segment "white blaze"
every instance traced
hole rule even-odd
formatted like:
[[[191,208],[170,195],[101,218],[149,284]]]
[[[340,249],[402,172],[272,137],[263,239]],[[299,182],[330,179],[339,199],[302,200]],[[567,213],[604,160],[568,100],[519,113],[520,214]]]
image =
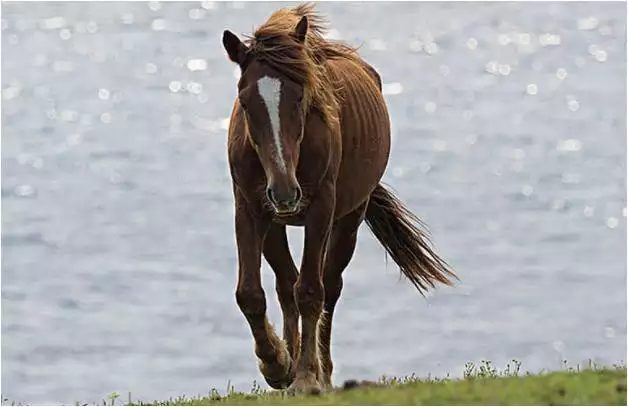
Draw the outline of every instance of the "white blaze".
[[[275,144],[275,161],[280,171],[286,172],[286,164],[283,155],[283,149],[280,136],[280,123],[279,110],[282,82],[278,79],[265,76],[258,80],[258,91],[267,109]]]

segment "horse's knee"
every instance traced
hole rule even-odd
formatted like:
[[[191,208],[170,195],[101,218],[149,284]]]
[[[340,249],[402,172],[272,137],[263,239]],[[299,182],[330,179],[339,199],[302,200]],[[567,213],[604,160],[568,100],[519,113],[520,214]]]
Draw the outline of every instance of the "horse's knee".
[[[320,281],[311,283],[312,282],[306,282],[299,279],[296,284],[294,289],[294,293],[298,309],[302,317],[317,316],[322,312],[325,293],[323,285]]]
[[[266,301],[265,294],[261,286],[253,288],[251,287],[241,286],[237,288],[235,296],[237,304],[244,315],[260,315],[266,313]]]
[[[282,301],[290,302],[294,303],[294,284],[290,282],[284,282],[278,280],[275,287],[278,298]]]

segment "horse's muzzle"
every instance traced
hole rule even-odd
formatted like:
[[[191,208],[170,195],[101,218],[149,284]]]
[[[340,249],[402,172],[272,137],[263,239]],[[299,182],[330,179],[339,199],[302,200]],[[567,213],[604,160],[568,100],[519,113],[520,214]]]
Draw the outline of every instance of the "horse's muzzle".
[[[267,188],[266,192],[268,200],[272,205],[277,215],[290,215],[295,213],[299,210],[299,206],[302,196],[302,192],[300,187],[297,184],[295,187],[289,188],[278,188],[271,186]]]

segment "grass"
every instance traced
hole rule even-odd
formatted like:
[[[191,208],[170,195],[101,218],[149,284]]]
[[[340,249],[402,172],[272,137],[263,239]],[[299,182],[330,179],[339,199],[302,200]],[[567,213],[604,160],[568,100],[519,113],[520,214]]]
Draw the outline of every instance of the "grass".
[[[414,375],[402,378],[381,377],[377,382],[364,382],[348,381],[340,388],[322,395],[290,397],[283,391],[265,390],[255,383],[249,393],[236,392],[232,386],[228,385],[226,394],[222,394],[215,388],[206,396],[176,398],[165,401],[133,402],[129,393],[127,405],[336,405],[627,405],[627,370],[624,364],[601,368],[590,361],[586,368],[571,368],[564,362],[563,368],[558,372],[521,373],[521,362],[514,360],[503,369],[497,369],[490,361],[483,361],[478,364],[470,362],[465,365],[462,379],[440,378],[418,378]],[[116,392],[109,394],[108,400],[102,400],[102,405],[121,405],[120,394]],[[23,405],[6,399],[2,396],[2,405]]]
[[[127,405],[207,405],[211,404],[236,405],[439,405],[626,405],[626,366],[599,367],[591,363],[584,369],[566,367],[559,372],[520,373],[521,364],[514,360],[500,371],[486,360],[478,364],[466,363],[463,379],[406,377],[402,379],[383,377],[377,382],[345,382],[344,386],[326,394],[295,397],[289,397],[284,392],[263,390],[255,383],[250,393],[236,392],[230,385],[226,394],[222,396],[215,388],[205,397],[180,398],[149,403],[135,402]],[[115,393],[110,396],[109,405],[114,404],[119,395]]]

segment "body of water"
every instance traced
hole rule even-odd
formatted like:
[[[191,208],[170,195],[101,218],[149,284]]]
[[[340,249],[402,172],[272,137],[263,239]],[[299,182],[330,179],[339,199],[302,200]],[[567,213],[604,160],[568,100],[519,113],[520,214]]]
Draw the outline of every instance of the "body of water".
[[[220,41],[223,29],[247,34],[284,3],[142,2],[2,3],[2,395],[20,403],[98,402],[113,391],[146,401],[207,393],[212,386],[224,391],[229,380],[239,390],[249,390],[254,379],[261,383],[249,329],[235,302],[236,262],[231,186],[226,159],[226,126],[236,90],[237,67],[228,61]],[[330,36],[362,47],[360,52],[381,74],[392,120],[393,146],[385,180],[429,226],[437,249],[462,278],[457,287],[437,289],[424,299],[403,279],[366,228],[362,227],[357,252],[345,275],[345,288],[335,315],[333,346],[336,382],[349,378],[374,379],[381,375],[461,375],[465,362],[489,358],[499,366],[516,357],[526,370],[558,369],[565,358],[572,366],[590,359],[606,365],[626,360],[626,3],[523,2],[323,3],[318,6],[330,19]],[[272,319],[281,325],[272,272],[264,265],[264,279]],[[296,257],[300,258],[302,230],[288,231]]]

